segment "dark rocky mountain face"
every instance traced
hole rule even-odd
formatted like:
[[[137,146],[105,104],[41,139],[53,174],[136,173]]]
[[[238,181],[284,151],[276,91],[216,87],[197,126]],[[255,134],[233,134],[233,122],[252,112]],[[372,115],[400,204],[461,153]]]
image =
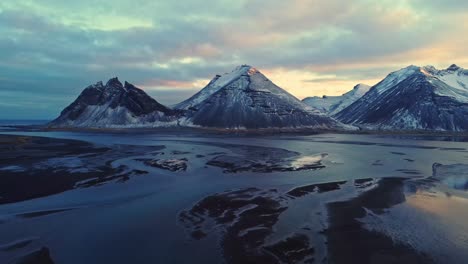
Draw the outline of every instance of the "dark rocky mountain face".
[[[104,85],[100,82],[85,88],[76,100],[62,111],[60,116],[55,120],[51,122],[52,126],[104,127],[132,125],[150,125],[150,123],[159,121],[166,122],[175,120],[180,112],[171,109],[159,103],[148,95],[142,90],[127,82],[123,85],[117,78],[112,78]]]
[[[389,130],[430,130],[461,131],[468,130],[468,99],[464,91],[449,85],[442,80],[447,77],[448,71],[460,71],[459,67],[449,67],[445,72],[426,67],[421,68],[412,66],[392,74],[375,86],[361,98],[334,116],[344,123]]]
[[[182,104],[186,105],[191,104],[187,114],[188,120],[197,126],[233,129],[244,128],[250,129],[267,128],[294,128],[311,127],[324,129],[328,129],[341,127],[340,123],[333,119],[322,115],[318,115],[311,112],[310,108],[288,93],[274,84],[267,78],[257,70],[249,66],[243,65],[232,72],[235,76],[216,78],[221,79],[229,80],[218,87],[214,91],[213,86],[206,86],[211,91],[203,100],[197,99],[200,103],[190,104],[191,99],[187,100]]]

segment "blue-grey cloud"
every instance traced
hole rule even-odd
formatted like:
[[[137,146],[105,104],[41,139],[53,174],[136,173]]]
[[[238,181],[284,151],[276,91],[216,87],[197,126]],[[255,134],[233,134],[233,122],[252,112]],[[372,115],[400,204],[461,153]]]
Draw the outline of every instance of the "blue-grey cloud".
[[[396,1],[383,0],[378,2],[369,0],[347,1],[331,0],[253,1],[213,1],[207,6],[206,2],[198,0],[176,1],[156,1],[134,0],[97,1],[87,0],[71,2],[56,0],[35,1],[31,0],[0,2],[0,118],[27,117],[28,113],[37,118],[52,118],[87,85],[116,76],[141,86],[162,103],[173,104],[196,91],[191,83],[212,78],[216,74],[230,71],[236,65],[246,63],[265,69],[283,68],[325,75],[336,75],[339,80],[354,80],[380,78],[398,65],[412,64],[421,59],[420,51],[445,48],[443,61],[434,62],[448,64],[468,49],[459,45],[447,46],[447,40],[455,39],[462,42],[466,28],[459,20],[468,17],[466,1],[422,1],[418,0]],[[315,78],[311,84],[328,78]]]

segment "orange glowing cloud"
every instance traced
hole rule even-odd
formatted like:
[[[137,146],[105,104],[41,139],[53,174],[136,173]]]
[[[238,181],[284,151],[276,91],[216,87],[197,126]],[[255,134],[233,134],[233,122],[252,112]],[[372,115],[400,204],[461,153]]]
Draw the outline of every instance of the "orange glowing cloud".
[[[315,73],[311,71],[303,70],[297,70],[281,68],[274,69],[260,70],[276,84],[286,90],[300,99],[311,96],[334,95],[340,95],[352,89],[356,84],[361,83],[372,85],[376,84],[380,79],[376,78],[372,79],[367,78],[361,79],[348,79],[330,74],[325,74]]]

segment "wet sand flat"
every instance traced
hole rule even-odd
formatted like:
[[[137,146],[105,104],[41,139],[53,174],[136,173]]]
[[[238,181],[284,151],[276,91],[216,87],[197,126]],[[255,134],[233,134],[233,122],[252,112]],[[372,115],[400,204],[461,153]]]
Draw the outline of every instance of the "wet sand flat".
[[[117,134],[66,132],[0,136],[0,262],[13,263],[223,263],[448,263],[465,263],[468,256],[468,225],[463,220],[467,197],[466,154],[459,150],[468,148],[468,143],[416,140],[400,141],[379,136],[334,135],[267,137],[239,137],[188,135]]]

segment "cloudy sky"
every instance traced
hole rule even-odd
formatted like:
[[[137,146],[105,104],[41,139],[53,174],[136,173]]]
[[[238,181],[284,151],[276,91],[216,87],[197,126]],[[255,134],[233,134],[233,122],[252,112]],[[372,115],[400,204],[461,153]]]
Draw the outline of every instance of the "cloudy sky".
[[[72,1],[54,0],[1,0],[0,5],[0,119],[50,119],[56,117],[61,109],[67,105],[88,85],[115,76],[141,87],[163,104],[171,105],[183,100],[204,86],[215,74],[229,72],[237,65],[248,64],[260,70],[274,82],[299,98],[314,95],[336,95],[345,92],[358,83],[375,84],[390,72],[409,65],[432,65],[443,69],[454,63],[468,69],[468,0],[381,0],[377,1],[307,0],[219,0],[213,1],[191,0],[111,0],[107,1],[89,0]]]

